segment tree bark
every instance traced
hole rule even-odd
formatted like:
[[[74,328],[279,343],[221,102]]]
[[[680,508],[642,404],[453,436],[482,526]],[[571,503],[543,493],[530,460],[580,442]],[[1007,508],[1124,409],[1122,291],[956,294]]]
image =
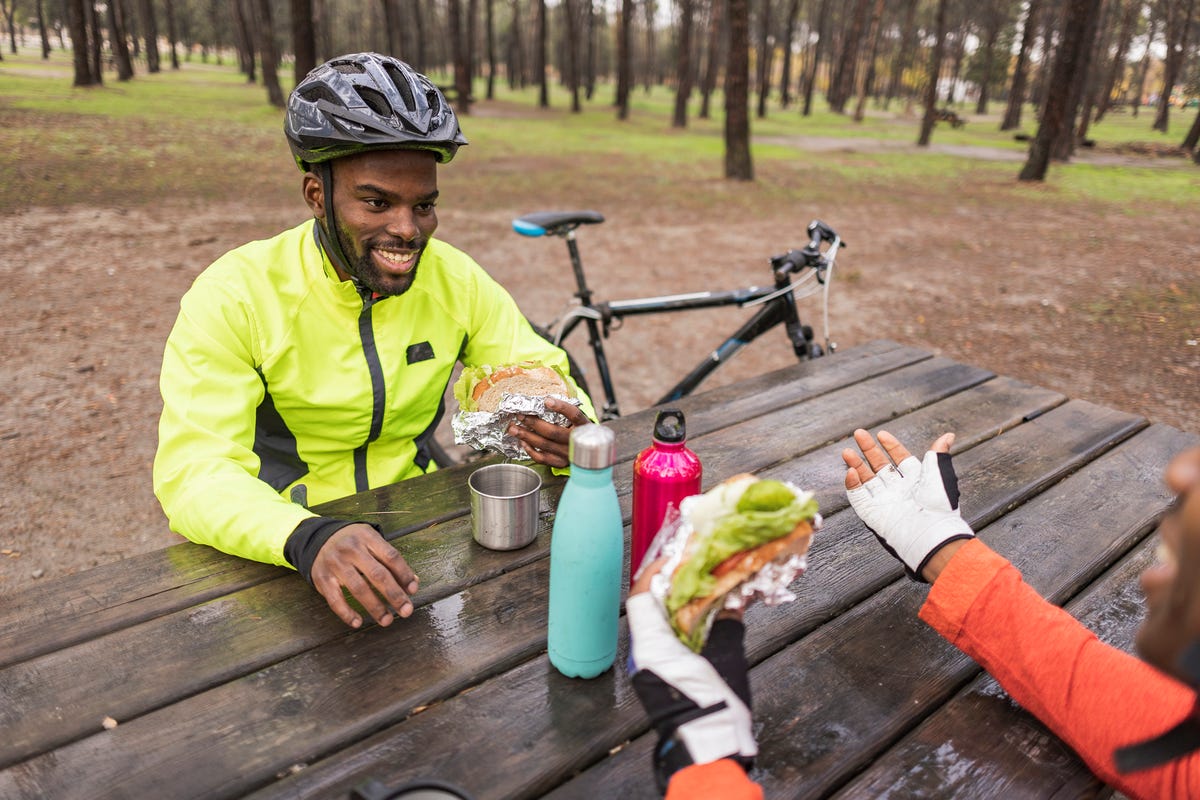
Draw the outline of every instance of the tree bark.
[[[725,83],[725,178],[749,181],[754,179],[749,143],[750,135],[749,106],[749,0],[728,0],[729,46]]]
[[[102,23],[95,6],[95,0],[84,0],[88,47],[91,60],[91,69],[94,83],[98,85],[103,84],[102,53],[103,40]]]
[[[853,90],[855,75],[858,65],[860,40],[865,27],[869,0],[856,0],[845,41],[842,45],[835,76],[831,78],[828,101],[831,109],[837,113],[844,113],[845,106]]]
[[[1064,120],[1065,125],[1052,147],[1051,157],[1057,160],[1067,161],[1074,152],[1076,141],[1076,120],[1082,103],[1089,77],[1095,38],[1098,27],[1098,20],[1104,0],[1094,0],[1094,9],[1086,18],[1077,62],[1069,84],[1069,92]]]
[[[1126,4],[1117,37],[1116,52],[1098,92],[1095,120],[1097,123],[1101,121],[1111,106],[1113,92],[1118,80],[1125,74],[1127,57],[1138,15],[1142,5],[1141,0],[1124,0]]]
[[[89,86],[95,83],[91,68],[91,63],[89,55],[86,13],[83,0],[66,0],[67,18],[73,50],[74,76],[73,86]]]
[[[756,113],[758,118],[765,118],[767,114],[767,99],[771,86],[771,76],[772,48],[770,44],[770,36],[772,12],[771,0],[761,0],[759,19],[759,30],[756,65],[756,85],[758,92],[758,101]]]
[[[535,48],[535,71],[538,77],[539,85],[539,108],[550,108],[547,66],[547,51],[548,25],[546,0],[537,0],[538,17],[537,24],[537,44]]]
[[[37,0],[36,5],[36,13],[40,36],[43,61],[49,58],[51,50],[47,28],[46,17],[43,5],[43,0]]]
[[[815,83],[828,33],[828,20],[829,8],[831,0],[821,0],[816,25],[818,39],[813,49],[813,53],[805,75],[805,98],[802,113],[806,117],[811,115]]]
[[[878,35],[884,2],[883,0],[876,0],[870,18],[865,50],[868,54],[868,64],[873,64],[876,54]],[[857,105],[852,119],[857,122],[862,122],[865,116],[865,106],[868,92],[867,85],[868,69],[862,69],[856,84]]]
[[[580,24],[577,11],[576,0],[563,0],[561,7],[565,16],[566,44],[565,63],[566,69],[567,87],[571,97],[571,113],[580,113],[582,109],[580,95],[580,71],[579,67],[580,39]]]
[[[622,0],[618,32],[617,75],[616,102],[618,120],[629,119],[629,97],[632,81],[631,31],[633,10],[633,0]]]
[[[316,66],[316,42],[313,21],[313,9],[312,0],[290,0],[292,40],[294,59],[293,71],[294,85],[299,84]]]
[[[510,89],[515,89],[526,86],[526,71],[523,45],[521,35],[523,29],[521,13],[521,0],[512,0],[511,7],[512,21],[510,25],[508,43],[508,78]]]
[[[706,66],[702,86],[702,102],[698,117],[708,119],[710,115],[710,104],[711,96],[716,87],[722,53],[723,34],[725,30],[724,21],[724,0],[710,0],[708,37]]]
[[[471,99],[470,94],[472,77],[463,26],[461,0],[448,0],[447,11],[451,57],[453,65],[454,105],[460,115],[469,115]]]
[[[167,21],[168,35],[168,40],[172,69],[177,71],[180,67],[177,44],[179,40],[174,5],[174,0],[164,0],[164,9]]]
[[[1037,22],[1042,0],[1030,0],[1023,29],[1021,42],[1016,62],[1006,110],[1000,129],[1002,131],[1018,128],[1020,124],[1022,107],[1025,101],[1027,77],[1030,55],[1036,40]]]
[[[899,96],[904,72],[910,67],[912,63],[917,31],[916,22],[916,0],[904,0],[902,23],[900,27],[900,41],[892,60],[889,81],[883,108],[887,109],[891,101]]]
[[[235,26],[235,44],[238,56],[240,69],[246,74],[248,83],[256,83],[256,75],[254,38],[250,29],[251,21],[242,0],[230,0],[234,10]]]
[[[930,60],[928,82],[925,93],[925,106],[919,138],[917,142],[918,146],[928,146],[936,120],[935,115],[938,91],[937,86],[940,74],[944,52],[946,33],[946,12],[947,0],[938,0],[936,15],[936,37]]]
[[[1165,29],[1167,49],[1164,63],[1162,88],[1158,102],[1156,117],[1152,128],[1166,133],[1168,129],[1170,102],[1171,93],[1181,71],[1188,46],[1188,41],[1196,0],[1167,0],[1168,10]]]
[[[116,65],[119,81],[126,81],[132,79],[134,72],[127,40],[124,10],[119,0],[109,0],[107,4],[109,29],[110,33],[110,45],[112,49]]]
[[[1200,111],[1198,111],[1187,135],[1181,144],[1181,148],[1186,151],[1195,151],[1200,141]]]
[[[486,0],[485,11],[485,18],[486,56],[488,63],[488,71],[486,85],[486,100],[493,100],[495,96],[495,83],[498,67],[495,47],[494,0]]]
[[[1153,43],[1156,36],[1159,19],[1155,11],[1157,6],[1153,2],[1150,6],[1149,29],[1147,35],[1147,45],[1139,67],[1139,76],[1136,82],[1136,96],[1134,100],[1131,114],[1135,119],[1146,95],[1145,89],[1151,60],[1151,49],[1149,45]]]
[[[139,13],[142,23],[142,31],[146,54],[147,66],[147,71],[152,74],[161,72],[160,55],[158,48],[158,34],[157,21],[152,0],[139,0]]]
[[[791,79],[793,57],[792,46],[795,35],[795,28],[800,6],[800,0],[790,0],[785,23],[783,40],[781,44],[783,52],[783,61],[781,73],[780,94],[780,104],[783,109],[788,108],[791,102]]]
[[[277,67],[279,59],[274,39],[274,29],[270,0],[257,0],[256,17],[255,21],[258,34],[258,47],[264,86],[267,91],[269,103],[275,107],[282,108],[286,105],[278,77]]]
[[[648,93],[653,85],[662,81],[658,79],[657,66],[658,62],[656,42],[655,18],[656,14],[656,5],[655,0],[642,0],[645,19],[645,56],[643,76],[644,91]]]
[[[1089,17],[1097,12],[1100,0],[1067,0],[1062,35],[1049,83],[1046,100],[1037,134],[1031,146],[1027,161],[1017,179],[1024,181],[1044,181],[1054,144],[1061,135],[1065,127],[1069,132],[1068,108],[1074,75],[1084,54],[1085,35],[1089,22]]]
[[[679,0],[679,38],[677,50],[676,78],[677,85],[672,126],[678,128],[685,128],[687,124],[687,107],[692,89],[693,77],[691,43],[693,26],[694,0]]]

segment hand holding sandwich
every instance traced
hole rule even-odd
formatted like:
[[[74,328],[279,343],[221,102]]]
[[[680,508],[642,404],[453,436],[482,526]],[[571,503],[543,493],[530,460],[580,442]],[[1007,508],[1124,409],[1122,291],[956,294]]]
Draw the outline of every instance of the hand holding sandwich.
[[[547,397],[544,402],[545,408],[566,418],[567,425],[555,424],[534,415],[523,415],[507,429],[507,433],[520,441],[525,450],[533,461],[557,468],[569,466],[568,447],[571,428],[592,422],[579,407],[568,402],[554,397]]]
[[[903,563],[911,578],[933,582],[961,542],[974,537],[974,532],[960,515],[958,486],[949,451],[955,435],[947,433],[938,438],[922,460],[918,460],[891,434],[881,430],[878,443],[866,430],[855,430],[855,441],[866,460],[847,447],[841,455],[848,468],[845,482],[848,499],[853,509],[889,552]]]
[[[632,683],[660,738],[654,752],[654,769],[660,791],[665,791],[671,775],[683,767],[728,758],[747,769],[758,751],[752,729],[748,668],[743,648],[743,627],[739,612],[724,612],[714,624],[703,650],[698,655],[680,641],[670,623],[664,606],[649,590],[651,580],[668,561],[664,558],[647,567],[633,584],[626,605],[631,641]]]

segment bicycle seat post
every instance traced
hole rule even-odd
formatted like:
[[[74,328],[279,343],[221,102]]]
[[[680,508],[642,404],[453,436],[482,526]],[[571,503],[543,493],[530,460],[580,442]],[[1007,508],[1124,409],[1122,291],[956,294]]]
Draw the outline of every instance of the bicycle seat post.
[[[587,285],[578,248],[574,228],[563,234],[568,249],[571,262],[578,288],[576,295],[584,306],[591,306],[592,296],[591,291]]]

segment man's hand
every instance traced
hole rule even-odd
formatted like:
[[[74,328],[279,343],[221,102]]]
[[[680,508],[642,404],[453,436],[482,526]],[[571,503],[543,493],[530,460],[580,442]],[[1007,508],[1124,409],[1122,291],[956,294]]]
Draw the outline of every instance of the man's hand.
[[[867,431],[860,429],[853,435],[867,462],[851,449],[845,449],[841,455],[848,468],[845,481],[848,500],[857,514],[891,554],[900,560],[914,579],[935,580],[948,558],[962,544],[952,544],[973,537],[974,533],[959,513],[957,479],[948,453],[955,436],[951,433],[944,434],[934,442],[923,461],[916,458],[891,434],[881,430],[878,445]]]
[[[751,702],[740,612],[718,617],[701,654],[694,653],[678,639],[671,628],[663,605],[648,590],[652,577],[667,563],[664,557],[645,569],[632,587],[626,605],[631,642],[632,684],[660,738],[653,759],[660,790],[664,790],[672,774],[684,766],[731,758],[747,768],[757,752],[750,710]]]
[[[589,424],[591,421],[580,408],[568,402],[552,397],[546,397],[544,404],[546,409],[564,416],[567,420],[567,425],[557,425],[533,415],[523,415],[518,422],[510,426],[507,432],[519,440],[526,451],[534,461],[553,467],[565,467],[569,465],[568,448],[570,433],[573,427]]]
[[[355,523],[342,528],[332,535],[320,549],[312,566],[311,579],[314,586],[326,600],[333,612],[348,625],[355,628],[362,627],[362,618],[344,598],[343,586],[381,627],[391,625],[395,614],[406,618],[413,613],[414,607],[409,597],[418,590],[418,578],[393,546],[370,525]]]

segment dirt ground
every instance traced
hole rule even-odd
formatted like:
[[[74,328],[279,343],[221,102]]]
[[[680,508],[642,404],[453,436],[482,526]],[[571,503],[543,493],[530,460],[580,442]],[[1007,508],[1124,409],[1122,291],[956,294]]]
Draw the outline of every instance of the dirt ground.
[[[876,338],[892,339],[1200,434],[1200,237],[1193,214],[1163,213],[1131,223],[1115,206],[1006,203],[1008,186],[976,185],[968,195],[931,186],[925,195],[899,198],[863,192],[823,195],[815,202],[727,216],[643,202],[615,186],[554,196],[543,207],[594,207],[608,215],[606,224],[579,233],[584,256],[598,296],[616,298],[766,283],[766,257],[800,245],[806,220],[819,216],[839,229],[849,245],[840,258],[830,307],[833,338],[843,349]],[[0,389],[0,596],[22,586],[181,541],[168,527],[149,485],[160,401],[156,384],[162,349],[183,293],[201,270],[221,253],[252,238],[266,237],[305,218],[297,181],[295,200],[248,204],[234,196],[222,202],[175,200],[136,206],[29,208],[1,219],[0,341],[4,351]],[[561,241],[523,240],[508,229],[512,217],[537,208],[516,195],[510,208],[483,203],[464,190],[474,168],[455,164],[444,173],[440,236],[470,252],[510,289],[531,319],[548,321],[569,302],[571,288]],[[623,412],[644,408],[743,315],[734,310],[631,322],[609,339]],[[788,364],[792,358],[781,333],[756,342],[711,381],[713,386]],[[740,188],[721,181],[698,179],[696,189],[738,207]],[[811,299],[801,308],[820,329],[819,308]],[[1196,169],[1182,161],[1163,168]]]

